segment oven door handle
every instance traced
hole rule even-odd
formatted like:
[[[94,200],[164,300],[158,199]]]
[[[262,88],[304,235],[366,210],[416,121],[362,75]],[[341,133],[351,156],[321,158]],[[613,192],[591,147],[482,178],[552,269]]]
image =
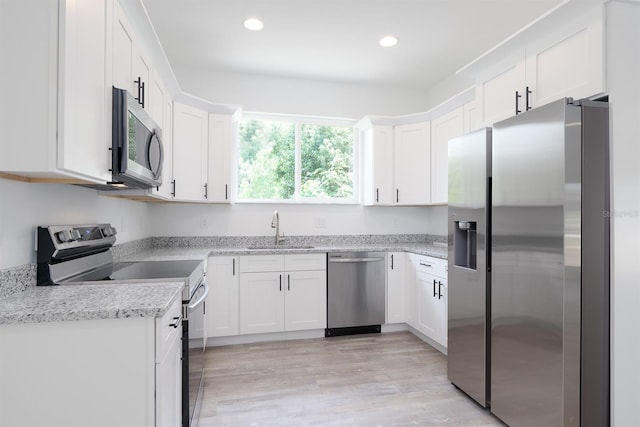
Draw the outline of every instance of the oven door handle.
[[[209,288],[207,282],[203,281],[201,285],[198,287],[194,293],[194,295],[198,293],[200,289],[200,288],[204,288],[204,292],[201,297],[200,297],[194,302],[190,302],[188,305],[189,309],[193,309],[203,302],[206,298],[207,297],[209,292]]]

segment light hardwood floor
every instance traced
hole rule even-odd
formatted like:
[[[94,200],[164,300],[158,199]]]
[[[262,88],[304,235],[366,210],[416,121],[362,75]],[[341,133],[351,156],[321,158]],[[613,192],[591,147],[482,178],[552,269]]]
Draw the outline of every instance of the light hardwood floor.
[[[265,343],[208,348],[205,354],[205,387],[199,427],[224,426],[493,426],[505,426],[501,422],[457,389],[446,378],[446,357],[408,332],[391,333]]]

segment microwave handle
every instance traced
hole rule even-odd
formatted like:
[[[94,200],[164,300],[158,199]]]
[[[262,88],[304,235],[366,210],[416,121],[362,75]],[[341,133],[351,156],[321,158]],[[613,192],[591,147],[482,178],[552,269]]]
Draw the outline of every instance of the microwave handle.
[[[164,148],[161,140],[157,132],[154,131],[151,136],[147,145],[147,151],[146,155],[147,161],[147,165],[149,169],[153,174],[154,179],[156,179],[161,175],[163,166],[164,156]],[[159,154],[159,159],[158,166],[157,170],[153,170],[150,160],[150,156],[151,146],[154,141],[157,141],[157,143]]]

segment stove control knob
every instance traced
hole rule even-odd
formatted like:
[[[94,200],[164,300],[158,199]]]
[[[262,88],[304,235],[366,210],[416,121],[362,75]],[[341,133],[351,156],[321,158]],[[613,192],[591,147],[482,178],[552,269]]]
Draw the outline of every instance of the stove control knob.
[[[82,236],[79,230],[73,229],[71,232],[72,240],[75,241],[81,240]]]
[[[56,236],[57,238],[60,243],[65,243],[73,241],[72,235],[70,230],[63,230],[58,232],[57,231]]]

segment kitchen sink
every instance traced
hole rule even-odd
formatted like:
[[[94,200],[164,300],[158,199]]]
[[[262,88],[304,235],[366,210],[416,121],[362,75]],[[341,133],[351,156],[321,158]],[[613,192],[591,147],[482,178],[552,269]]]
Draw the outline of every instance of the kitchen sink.
[[[264,245],[248,246],[247,249],[252,250],[275,250],[282,249],[280,250],[301,249],[312,249],[313,247],[314,246],[304,245],[288,245],[284,244],[286,245]]]

